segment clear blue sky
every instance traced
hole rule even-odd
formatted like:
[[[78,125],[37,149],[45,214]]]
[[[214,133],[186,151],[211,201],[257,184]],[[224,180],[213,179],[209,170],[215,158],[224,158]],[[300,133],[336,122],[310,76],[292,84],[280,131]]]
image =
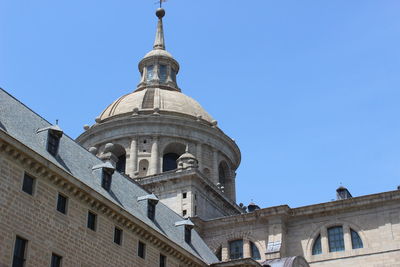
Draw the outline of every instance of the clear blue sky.
[[[342,183],[355,196],[393,190],[400,184],[400,15],[400,1],[396,0],[274,1],[260,0],[246,1],[205,0],[201,1],[170,0],[164,5],[167,12],[164,22],[167,48],[181,64],[178,82],[184,93],[196,99],[219,122],[219,126],[238,143],[242,152],[242,162],[237,175],[238,202],[248,203],[252,199],[262,207],[284,204],[294,207],[328,201],[335,198],[335,189]],[[34,0],[0,0],[0,86],[50,121],[60,120],[60,126],[74,139],[83,131],[82,125],[93,123],[96,116],[109,104],[120,96],[135,89],[139,79],[137,63],[152,46],[156,29],[155,0],[139,1],[70,0],[66,1]]]

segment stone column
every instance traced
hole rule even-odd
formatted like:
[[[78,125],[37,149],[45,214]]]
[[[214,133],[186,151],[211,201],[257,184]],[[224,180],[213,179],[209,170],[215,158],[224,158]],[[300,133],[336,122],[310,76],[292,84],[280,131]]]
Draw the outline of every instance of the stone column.
[[[137,138],[135,137],[131,140],[130,153],[131,171],[131,177],[134,177],[136,172],[138,171],[137,164],[138,166],[138,153]]]
[[[202,156],[202,145],[201,143],[197,143],[196,146],[196,157],[198,161],[198,167],[200,171],[203,171]]]
[[[148,175],[153,175],[158,173],[159,160],[158,145],[158,137],[154,136],[153,139],[152,147],[151,148],[151,153],[149,170]]]
[[[324,227],[321,231],[321,244],[322,252],[323,254],[327,254],[329,253],[329,249],[328,238],[327,229]]]
[[[251,257],[250,242],[249,240],[245,239],[243,241],[243,258],[249,258]]]
[[[213,149],[212,152],[213,152],[213,156],[212,161],[213,159],[213,165],[212,176],[215,183],[217,183],[219,182],[218,165],[218,151],[215,149]]]
[[[221,255],[222,261],[228,261],[229,259],[229,251],[228,244],[229,243],[225,242],[222,244]]]
[[[350,227],[348,225],[344,225],[343,228],[344,240],[345,250],[352,249],[351,235],[350,231]]]

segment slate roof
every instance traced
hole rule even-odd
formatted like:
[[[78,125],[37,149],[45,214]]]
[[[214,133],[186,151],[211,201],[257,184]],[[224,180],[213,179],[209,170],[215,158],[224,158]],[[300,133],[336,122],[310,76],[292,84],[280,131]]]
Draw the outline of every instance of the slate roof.
[[[305,259],[303,257],[299,256],[296,256],[292,257],[282,258],[278,259],[268,260],[263,263],[262,262],[262,266],[267,267],[296,267],[300,266],[304,267],[308,267],[309,265]]]
[[[144,222],[152,228],[183,248],[196,257],[201,259],[208,264],[219,262],[216,257],[203,241],[196,231],[192,230],[192,242],[189,246],[184,240],[184,231],[182,227],[176,227],[175,223],[184,219],[162,203],[158,203],[156,210],[155,222],[151,221],[147,216],[147,207],[145,201],[137,201],[138,197],[150,194],[133,181],[117,172],[113,173],[112,183],[110,193],[101,187],[101,178],[96,171],[92,170],[93,166],[98,165],[103,163],[100,159],[93,155],[65,134],[61,137],[58,157],[53,157],[46,149],[47,131],[37,133],[37,130],[51,126],[50,123],[31,110],[8,93],[0,88],[0,130],[5,132],[37,153],[73,176],[81,182],[87,185],[124,210],[128,212],[133,216]]]

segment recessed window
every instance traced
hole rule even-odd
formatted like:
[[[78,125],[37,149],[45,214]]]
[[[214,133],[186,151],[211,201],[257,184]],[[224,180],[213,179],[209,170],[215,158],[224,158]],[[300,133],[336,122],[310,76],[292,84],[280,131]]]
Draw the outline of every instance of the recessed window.
[[[62,136],[57,135],[56,132],[49,130],[48,133],[47,146],[47,150],[51,155],[56,156],[58,151],[60,141],[60,137]]]
[[[343,235],[343,230],[342,226],[338,226],[334,227],[328,228],[328,235],[329,251],[332,252],[341,251],[345,250],[344,240]]]
[[[114,243],[117,243],[115,244],[121,245],[122,241],[122,233],[123,231],[117,227],[115,227],[114,232]]]
[[[146,76],[146,80],[149,81],[153,80],[154,76],[154,66],[152,65],[148,66],[147,66],[146,70],[147,70]]]
[[[52,255],[51,262],[51,267],[61,267],[62,257],[58,255],[53,253]]]
[[[235,240],[230,242],[229,243],[229,253],[230,259],[238,259],[243,258],[243,240]]]
[[[350,229],[351,234],[352,248],[355,249],[363,248],[363,243],[358,233],[352,229]]]
[[[160,262],[159,266],[162,267],[166,267],[167,257],[164,255],[160,254],[160,259],[159,264]]]
[[[102,175],[102,186],[105,190],[110,191],[112,178],[112,172],[109,170],[105,168],[103,168]]]
[[[193,228],[189,227],[191,226],[185,225],[185,233],[184,231],[185,238],[185,242],[190,244],[191,242],[191,229]]]
[[[26,173],[24,175],[22,189],[25,192],[31,195],[33,195],[34,184],[35,182],[35,178]]]
[[[116,164],[116,170],[121,173],[125,173],[126,171],[126,154],[123,154],[119,156]]]
[[[156,206],[156,202],[151,200],[148,200],[147,214],[148,218],[152,220],[153,222],[155,218]]]
[[[177,160],[179,157],[179,155],[175,153],[167,153],[163,155],[163,172],[164,172],[177,169]]]
[[[182,212],[182,216],[185,217],[187,214],[187,210],[183,210]]]
[[[147,142],[147,140],[144,140],[143,143],[146,144]]]
[[[261,260],[260,252],[259,251],[256,245],[252,242],[250,242],[250,248],[251,254],[251,258],[255,260]]]
[[[92,230],[95,231],[96,231],[96,225],[97,215],[89,211],[88,214],[87,223],[87,227]]]
[[[175,71],[171,69],[171,77],[172,81],[176,83],[176,72]]]
[[[160,82],[165,83],[167,79],[167,66],[165,65],[159,65],[159,74]]]
[[[67,197],[63,196],[65,195],[59,194],[58,193],[57,206],[57,211],[62,212],[60,213],[66,214],[67,210]]]
[[[187,193],[185,192],[182,194],[182,198],[185,199],[187,198]]]
[[[194,215],[197,215],[197,206],[194,206]]]
[[[222,261],[222,247],[220,246],[217,250],[215,254],[218,260],[221,261]]]
[[[312,250],[312,255],[317,255],[322,253],[321,239],[321,235],[317,235],[319,236],[315,239]]]
[[[143,150],[143,152],[146,152],[146,150]]]
[[[15,267],[23,267],[26,259],[25,258],[27,244],[27,240],[17,236],[16,238],[13,257],[13,262],[12,266]]]
[[[145,259],[146,247],[146,246],[143,242],[139,241],[138,244],[138,256],[141,258]]]

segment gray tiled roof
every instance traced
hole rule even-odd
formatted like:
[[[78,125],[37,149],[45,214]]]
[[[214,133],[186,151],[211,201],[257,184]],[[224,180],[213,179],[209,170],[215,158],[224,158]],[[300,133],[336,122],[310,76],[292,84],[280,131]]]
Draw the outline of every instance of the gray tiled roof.
[[[197,233],[193,229],[192,236],[192,244],[188,245],[184,240],[184,231],[182,227],[176,227],[175,223],[184,219],[160,202],[157,206],[156,211],[155,223],[146,217],[147,208],[145,201],[137,202],[138,197],[150,194],[142,188],[136,183],[130,180],[117,172],[114,173],[110,192],[108,192],[101,187],[101,178],[97,171],[92,170],[93,166],[102,164],[101,160],[90,153],[78,144],[71,138],[64,134],[60,141],[59,153],[57,157],[53,157],[46,149],[46,145],[47,131],[37,133],[37,130],[43,128],[51,126],[51,124],[24,105],[5,91],[0,88],[0,131],[2,130],[51,162],[64,170],[105,197],[154,229],[208,264],[218,262],[217,258],[207,246]]]

